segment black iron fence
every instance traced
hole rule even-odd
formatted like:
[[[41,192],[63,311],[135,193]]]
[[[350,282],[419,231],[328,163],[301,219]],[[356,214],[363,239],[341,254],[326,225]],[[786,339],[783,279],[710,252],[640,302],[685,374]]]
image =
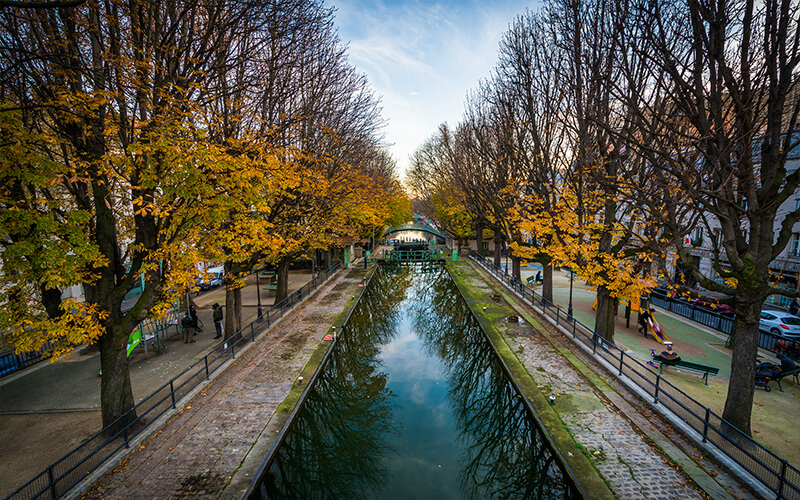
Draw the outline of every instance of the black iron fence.
[[[651,304],[702,324],[716,330],[730,335],[733,331],[734,325],[734,318],[705,308],[681,299],[676,299],[668,296],[666,292],[657,289],[650,293],[650,302]]]
[[[589,348],[595,357],[603,361],[609,370],[618,374],[624,383],[628,380],[651,396],[654,405],[661,405],[670,411],[696,432],[702,443],[710,443],[775,493],[777,499],[800,500],[800,471],[785,460],[741,432],[708,408],[665,379],[647,363],[632,357],[612,344],[606,342],[590,328],[583,324],[500,268],[488,259],[473,251],[470,256],[501,281],[506,284],[530,304],[540,309],[543,315],[551,321],[569,331],[575,342],[580,342]]]
[[[227,361],[233,358],[249,342],[253,342],[259,334],[305,298],[339,269],[339,264],[334,264],[301,288],[270,308],[262,316],[244,327],[227,341],[216,346],[205,356],[141,401],[131,410],[109,426],[88,439],[64,457],[54,463],[6,498],[15,500],[32,499],[55,499],[62,496],[119,450],[129,447],[131,441],[162,415],[176,407],[181,400]],[[108,429],[122,428],[111,436]]]
[[[669,297],[666,291],[659,289],[650,292],[650,303],[658,307],[672,312],[723,333],[729,335],[733,332],[735,317],[718,313],[709,309],[689,302],[684,299]],[[774,352],[786,354],[794,359],[798,359],[798,352],[787,347],[795,342],[763,330],[759,330],[758,341],[758,347]],[[781,341],[789,345],[780,346]]]
[[[7,375],[26,367],[37,363],[49,357],[49,353],[54,347],[52,343],[46,342],[39,350],[17,354],[11,349],[0,351],[0,377]]]

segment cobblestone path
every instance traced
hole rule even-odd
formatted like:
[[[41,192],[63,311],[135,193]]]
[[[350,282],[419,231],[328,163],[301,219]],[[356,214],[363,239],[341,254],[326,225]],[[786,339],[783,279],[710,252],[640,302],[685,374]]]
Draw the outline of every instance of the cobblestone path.
[[[620,409],[606,397],[555,348],[542,332],[526,323],[517,325],[510,324],[505,336],[507,342],[544,394],[557,396],[557,412],[570,433],[585,451],[616,496],[622,499],[643,499],[752,498],[734,485],[727,485],[728,492],[720,488],[711,493],[705,492],[689,477],[680,472],[676,466],[663,452],[653,445]],[[470,287],[488,295],[496,292],[487,282],[500,286],[492,277],[471,263],[480,278],[471,281]],[[549,324],[543,321],[541,328],[561,337]],[[519,311],[521,307],[530,308],[516,304],[515,308]],[[568,349],[578,349],[573,344]],[[733,488],[738,490],[731,494]]]
[[[249,477],[240,478],[256,469],[264,457],[247,456],[263,432],[275,432],[268,424],[279,404],[283,401],[314,351],[353,295],[357,294],[366,270],[353,268],[340,273],[327,283],[309,300],[264,334],[218,377],[214,379],[162,428],[154,433],[134,452],[112,471],[103,476],[83,498],[123,499],[186,498],[218,498],[233,474],[239,475],[240,484],[249,484]],[[223,496],[238,497],[241,491],[229,494],[227,490]],[[249,466],[241,467],[246,460]]]

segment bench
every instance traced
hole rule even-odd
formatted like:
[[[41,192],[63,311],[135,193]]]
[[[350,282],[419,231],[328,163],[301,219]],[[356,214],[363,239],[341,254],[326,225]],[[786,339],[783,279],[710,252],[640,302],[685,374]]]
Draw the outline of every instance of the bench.
[[[714,375],[718,375],[719,369],[715,367],[690,362],[681,360],[670,360],[662,358],[659,354],[652,357],[654,361],[659,363],[659,373],[663,375],[663,366],[668,365],[682,368],[688,370],[704,373],[704,381],[705,385],[708,385],[708,378],[709,374]]]
[[[535,275],[532,275],[527,278],[526,277],[526,282],[527,282],[529,286],[533,286],[538,283],[539,283],[543,282],[541,280],[537,281]]]
[[[273,283],[263,288],[264,290],[269,291],[276,291],[277,289],[277,283]],[[288,281],[287,286],[292,284],[294,282],[292,281]]]
[[[800,374],[800,368],[795,368],[797,369],[786,371],[781,373],[775,377],[770,377],[770,380],[774,380],[778,383],[779,389],[782,393],[783,391],[781,385],[781,379],[785,377],[791,376],[794,378],[795,384],[799,384],[798,377]]]

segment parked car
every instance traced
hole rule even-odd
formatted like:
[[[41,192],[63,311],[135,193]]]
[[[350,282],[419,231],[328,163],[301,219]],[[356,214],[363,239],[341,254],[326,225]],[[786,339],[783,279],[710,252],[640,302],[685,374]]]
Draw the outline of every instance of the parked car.
[[[800,339],[800,317],[795,316],[783,311],[773,310],[761,311],[760,322],[760,329],[768,331],[775,335],[791,338]]]
[[[201,277],[197,283],[201,290],[208,290],[215,287],[223,285],[224,271],[224,266],[217,266],[219,267],[209,268]]]

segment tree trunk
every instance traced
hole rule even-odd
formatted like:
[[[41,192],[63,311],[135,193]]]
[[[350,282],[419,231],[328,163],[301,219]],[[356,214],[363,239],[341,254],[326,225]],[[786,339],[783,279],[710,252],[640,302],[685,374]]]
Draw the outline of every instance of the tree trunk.
[[[553,267],[550,265],[543,265],[543,274],[542,276],[543,280],[541,292],[542,296],[547,300],[552,303],[553,301]]]
[[[242,309],[241,288],[236,288],[226,287],[226,293],[225,316],[224,339],[227,340],[232,337],[242,329]]]
[[[232,288],[231,285],[234,277],[238,275],[242,269],[241,264],[230,261],[224,263],[225,275],[224,282],[226,289],[225,311],[224,318],[224,340],[228,340],[241,330],[242,317],[241,288]]]
[[[518,257],[512,256],[512,276],[519,282],[521,279],[521,259]]]
[[[608,341],[613,344],[615,327],[614,308],[615,299],[611,295],[610,291],[605,286],[599,286],[597,292],[597,305],[595,323],[595,332],[601,337]]]
[[[126,347],[128,339],[123,329],[108,326],[105,334],[98,339],[98,344],[100,352],[102,374],[101,379],[101,406],[102,424],[104,428],[111,426],[108,431],[109,436],[122,429],[123,425],[131,423],[136,418],[135,411],[130,411],[124,422],[117,420],[135,406],[130,379],[129,366]]]
[[[276,304],[288,296],[288,286],[289,266],[291,261],[291,257],[284,257],[278,262],[277,279],[277,285],[275,302]]]
[[[732,353],[730,382],[728,386],[728,393],[723,412],[723,419],[748,436],[751,436],[751,410],[753,403],[756,359],[758,348],[758,319],[760,315],[760,304],[753,303],[741,308],[736,306],[736,317],[732,339]],[[736,432],[728,436],[735,438]]]
[[[500,267],[502,262],[501,247],[502,237],[499,231],[495,230],[494,243],[494,266]]]

